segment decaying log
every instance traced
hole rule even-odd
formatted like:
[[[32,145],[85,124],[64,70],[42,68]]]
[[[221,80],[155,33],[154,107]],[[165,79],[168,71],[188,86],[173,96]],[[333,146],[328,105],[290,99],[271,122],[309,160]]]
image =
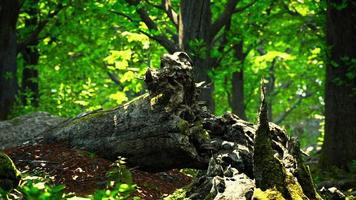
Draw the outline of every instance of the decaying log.
[[[31,143],[35,142],[35,140],[43,137],[43,132],[50,128],[55,126],[59,124],[60,122],[64,121],[64,118],[53,116],[48,113],[42,112],[33,113],[17,117],[13,119],[5,121],[0,121],[0,150],[4,149],[23,145],[27,145]]]
[[[192,67],[186,53],[177,53],[173,55],[165,55],[162,59],[161,70],[148,70],[145,79],[149,94],[143,95],[124,105],[112,110],[98,111],[86,114],[64,122],[46,133],[45,138],[45,142],[67,142],[71,147],[83,149],[94,152],[103,157],[114,160],[119,156],[124,156],[130,164],[147,170],[158,171],[174,168],[185,167],[204,168],[207,164],[207,159],[199,154],[197,147],[192,140],[193,137],[199,138],[196,134],[204,134],[200,123],[201,119],[199,115],[201,111],[196,108],[196,92],[195,84],[191,76]]]
[[[213,199],[320,199],[314,188],[308,168],[304,165],[301,156],[298,142],[287,137],[285,131],[276,125],[267,121],[266,103],[262,97],[259,125],[255,125],[245,121],[232,114],[226,114],[220,117],[210,113],[204,104],[197,99],[199,90],[192,77],[192,62],[184,52],[177,52],[172,55],[164,55],[161,60],[161,69],[148,69],[145,78],[148,94],[143,95],[124,105],[111,110],[100,110],[84,114],[72,119],[66,120],[54,128],[44,132],[44,143],[63,142],[74,148],[83,149],[93,152],[103,157],[114,160],[119,156],[126,157],[128,164],[152,171],[159,171],[174,168],[183,168],[187,167],[203,169],[190,187],[187,197],[194,200]]]

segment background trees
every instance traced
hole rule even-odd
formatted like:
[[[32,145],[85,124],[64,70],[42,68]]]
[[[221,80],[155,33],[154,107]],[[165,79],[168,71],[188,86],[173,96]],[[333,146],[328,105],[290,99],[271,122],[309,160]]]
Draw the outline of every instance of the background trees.
[[[195,73],[197,80],[207,82],[203,86],[202,99],[208,101],[208,105],[219,115],[227,111],[234,112],[244,119],[255,120],[259,102],[259,82],[263,76],[267,83],[267,100],[269,104],[269,119],[289,130],[293,135],[301,138],[302,146],[314,144],[321,133],[324,111],[324,79],[325,65],[324,22],[326,7],[324,3],[308,0],[273,1],[235,0],[216,1],[208,0],[185,1],[171,0],[117,0],[83,1],[79,0],[51,2],[39,0],[34,2],[24,1],[13,7],[13,11],[20,9],[16,27],[18,48],[12,56],[0,56],[1,63],[11,58],[11,65],[1,64],[0,97],[2,119],[7,115],[11,103],[16,102],[9,116],[13,116],[37,110],[44,110],[62,116],[74,116],[82,112],[103,108],[114,107],[130,100],[142,92],[143,86],[142,81],[143,75],[148,67],[157,66],[162,53],[183,49],[189,53],[196,66]],[[329,98],[336,91],[348,88],[346,93],[351,93],[355,68],[351,66],[346,68],[331,68],[326,91]],[[10,34],[14,36],[15,12],[11,12],[11,17],[1,17],[2,27],[14,27],[1,29],[2,39]],[[339,47],[335,46],[330,55],[334,63],[345,62],[341,59],[335,59],[342,54]],[[14,50],[15,43],[2,42],[1,55]],[[331,83],[336,76],[351,83],[342,87]],[[329,28],[330,38],[339,38],[339,33],[331,32]],[[2,1],[1,16],[5,15],[4,5],[11,2]],[[16,85],[20,85],[20,92],[15,102]],[[348,74],[348,80],[343,75],[339,77],[339,73]],[[337,110],[327,106],[334,111],[326,110],[326,114]],[[342,30],[349,30],[343,23]],[[8,38],[1,41],[14,41]],[[334,39],[329,41],[340,42]],[[18,67],[16,70],[15,59]]]
[[[356,54],[356,45],[355,36],[356,32],[354,26],[355,17],[354,15],[355,5],[349,1],[341,2],[329,0],[328,7],[326,29],[326,36],[328,48],[328,52],[326,72],[325,97],[325,141],[323,145],[323,152],[321,166],[325,167],[336,166],[346,169],[350,169],[352,160],[356,160],[356,153],[355,149],[356,139],[356,105],[355,101],[356,97],[356,64],[355,60]]]
[[[17,66],[16,63],[16,25],[17,19],[19,12],[19,1],[5,0],[0,2],[0,61],[0,120],[6,119],[15,100],[15,97],[17,93],[18,85],[16,77]]]

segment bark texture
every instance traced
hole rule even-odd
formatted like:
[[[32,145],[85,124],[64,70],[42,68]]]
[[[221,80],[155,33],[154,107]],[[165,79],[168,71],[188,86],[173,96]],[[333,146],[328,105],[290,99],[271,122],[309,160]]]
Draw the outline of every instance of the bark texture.
[[[356,153],[355,149],[356,139],[356,105],[355,101],[356,97],[356,92],[355,63],[351,60],[356,57],[356,45],[355,37],[356,33],[354,25],[355,17],[354,18],[355,5],[349,2],[345,8],[341,9],[336,8],[340,1],[328,0],[327,23],[327,44],[330,49],[329,54],[329,60],[327,65],[326,74],[325,103],[325,136],[322,153],[321,164],[322,167],[331,166],[335,166],[346,169],[349,168],[352,160],[356,160]]]
[[[178,167],[185,167],[204,168],[207,163],[207,158],[200,154],[196,144],[202,141],[194,141],[194,138],[201,139],[201,137],[195,135],[204,134],[204,130],[201,125],[200,109],[194,108],[197,106],[196,101],[197,93],[191,73],[192,68],[190,59],[185,53],[179,52],[172,55],[166,55],[162,57],[161,70],[157,71],[147,70],[145,81],[150,94],[141,96],[129,103],[113,110],[92,112],[67,121],[48,132],[45,138],[46,142],[56,142],[60,141],[67,142],[71,146],[77,148],[83,148],[87,150],[95,152],[104,157],[114,160],[120,155],[126,157],[131,165],[138,166],[147,170],[158,171]]]
[[[209,108],[213,113],[215,109],[215,105],[213,99],[213,86],[212,81],[208,74],[213,67],[214,61],[210,56],[211,42],[210,28],[211,24],[211,15],[210,0],[197,0],[193,1],[187,0],[182,0],[180,5],[179,36],[179,45],[181,49],[186,51],[193,55],[192,59],[194,63],[194,76],[197,82],[204,81],[207,86],[202,89],[199,96],[201,100],[206,101]],[[194,47],[193,42],[198,40],[204,43],[199,47]],[[196,48],[206,49],[200,53],[200,55],[196,52]]]
[[[22,94],[21,98],[23,105],[29,104],[38,107],[39,105],[39,86],[38,81],[39,77],[38,75],[38,71],[36,67],[38,63],[40,55],[37,46],[40,40],[37,34],[37,37],[35,37],[24,46],[18,50],[22,55],[24,59],[24,68],[22,72],[21,92]],[[27,28],[35,30],[37,27],[40,20],[38,16],[39,16],[38,0],[33,1],[33,7],[29,8],[29,10],[25,12],[32,17],[25,20],[25,25]]]
[[[186,51],[192,58],[194,64],[193,73],[197,82],[205,82],[205,87],[201,88],[199,99],[205,101],[209,109],[214,113],[215,107],[213,96],[214,86],[209,75],[209,71],[220,64],[222,57],[218,58],[211,56],[213,47],[217,47],[223,52],[226,42],[228,30],[231,23],[232,16],[236,13],[241,12],[253,5],[256,1],[251,2],[242,7],[236,7],[240,0],[228,0],[225,4],[224,8],[219,16],[213,18],[211,14],[211,0],[181,0],[179,4],[180,8],[179,12],[175,12],[171,0],[162,0],[161,5],[154,6],[164,11],[178,32],[168,31],[168,34],[162,32],[158,34],[153,35],[141,30],[141,32],[156,41],[166,49],[170,53],[180,50]],[[160,32],[159,30],[166,30],[166,28],[160,27],[150,16],[148,10],[144,8],[153,4],[142,0],[125,0],[129,5],[136,6],[136,11],[139,15],[143,23],[145,23],[149,30],[156,32]],[[126,18],[132,22],[132,17],[118,11],[113,12]]]
[[[36,112],[38,113],[33,113],[26,115],[14,118],[10,120],[2,121],[0,123],[0,150],[13,147],[32,144],[36,142],[39,139],[43,138],[43,133],[50,128],[54,127],[66,119],[60,117],[54,116],[44,112]]]
[[[17,85],[16,72],[17,68],[16,63],[16,25],[17,19],[19,12],[19,2],[16,0],[4,0],[0,2],[0,67],[0,120],[6,119],[10,111],[11,107],[14,102],[18,87]]]
[[[245,109],[244,87],[244,64],[247,54],[243,52],[243,40],[240,41],[240,42],[235,45],[234,46],[235,56],[240,62],[240,69],[232,74],[232,87],[230,103],[232,109],[232,113],[236,114],[237,115],[241,118],[245,120],[247,120]]]

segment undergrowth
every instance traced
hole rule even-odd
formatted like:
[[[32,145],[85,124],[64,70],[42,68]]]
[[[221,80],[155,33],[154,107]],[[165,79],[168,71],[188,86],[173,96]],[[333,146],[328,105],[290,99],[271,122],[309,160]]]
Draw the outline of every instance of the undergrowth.
[[[65,185],[57,185],[51,184],[51,179],[47,176],[34,176],[23,174],[23,177],[18,187],[11,191],[7,192],[0,188],[0,200],[5,199],[12,199],[41,200],[51,200],[74,199],[78,198],[75,193],[65,193]],[[80,197],[80,199],[97,200],[127,200],[125,199],[139,200],[139,197],[134,197],[132,193],[136,191],[136,186],[133,182],[131,172],[126,167],[124,159],[119,158],[113,165],[111,170],[107,174],[107,185],[105,189],[100,190],[96,190],[93,194],[86,197]]]

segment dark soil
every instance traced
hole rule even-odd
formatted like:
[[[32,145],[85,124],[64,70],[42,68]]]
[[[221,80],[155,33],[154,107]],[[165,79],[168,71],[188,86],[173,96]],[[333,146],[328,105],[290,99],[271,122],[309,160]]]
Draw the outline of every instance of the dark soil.
[[[5,151],[13,160],[20,171],[26,171],[32,175],[44,174],[53,177],[52,184],[62,184],[66,186],[66,192],[73,192],[80,196],[85,196],[94,193],[95,190],[104,188],[106,184],[106,173],[111,167],[112,162],[85,151],[71,149],[62,144],[54,144],[48,145],[38,144],[40,145],[29,146],[7,149]],[[192,178],[176,170],[171,170],[166,172],[152,173],[142,171],[136,169],[132,170],[134,182],[138,187],[137,192],[134,194],[144,200],[155,200],[160,198],[165,194],[171,194],[178,188],[185,186],[191,182]]]

